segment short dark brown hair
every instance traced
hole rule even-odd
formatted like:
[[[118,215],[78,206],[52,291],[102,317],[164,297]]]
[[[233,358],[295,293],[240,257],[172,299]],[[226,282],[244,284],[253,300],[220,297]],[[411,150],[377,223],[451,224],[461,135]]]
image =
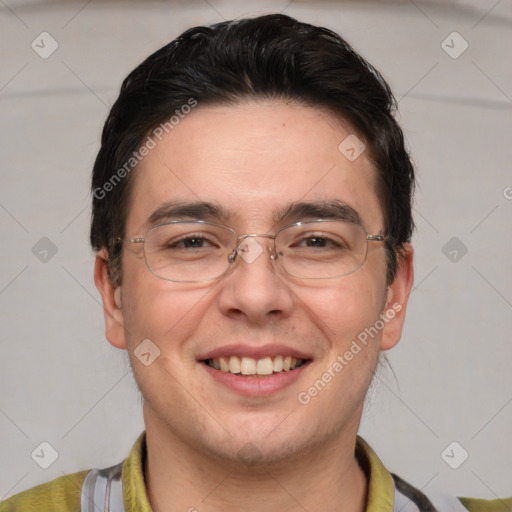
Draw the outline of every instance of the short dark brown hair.
[[[347,122],[363,141],[376,170],[377,195],[381,205],[385,223],[387,266],[387,282],[391,284],[396,274],[397,260],[405,243],[409,242],[414,228],[412,216],[412,197],[414,189],[414,169],[404,143],[403,132],[394,117],[396,102],[388,85],[379,72],[365,60],[339,35],[325,28],[303,23],[285,15],[273,14],[250,19],[242,19],[191,28],[149,57],[126,77],[103,128],[101,146],[94,165],[92,179],[93,202],[90,241],[95,250],[107,248],[109,255],[109,273],[115,287],[121,283],[121,244],[117,241],[124,237],[133,174],[141,146],[147,139],[149,133],[193,101],[200,105],[213,104],[235,104],[247,98],[292,100],[306,105],[327,110]]]

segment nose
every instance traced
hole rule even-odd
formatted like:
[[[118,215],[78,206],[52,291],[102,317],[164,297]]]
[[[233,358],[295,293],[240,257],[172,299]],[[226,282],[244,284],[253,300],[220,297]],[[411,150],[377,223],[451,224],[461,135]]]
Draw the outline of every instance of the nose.
[[[246,234],[238,237],[237,246],[228,259],[233,263],[238,256],[247,263],[253,263],[264,251],[264,246],[256,241],[255,238],[266,238],[275,241],[275,236],[268,234]],[[267,245],[271,260],[275,260],[275,242],[272,246],[271,242]]]
[[[279,317],[287,317],[292,313],[294,298],[289,286],[274,259],[274,246],[271,235],[246,235],[239,240],[239,244],[236,250],[231,256],[231,260],[236,260],[234,269],[220,282],[219,305],[222,313],[233,318],[243,319],[250,323],[257,324],[262,324]]]

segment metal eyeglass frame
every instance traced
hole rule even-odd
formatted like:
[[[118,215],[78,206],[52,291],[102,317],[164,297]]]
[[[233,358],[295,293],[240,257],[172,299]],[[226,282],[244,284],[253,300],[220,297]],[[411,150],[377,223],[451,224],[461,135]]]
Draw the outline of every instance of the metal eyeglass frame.
[[[360,265],[353,270],[344,274],[335,276],[319,277],[307,277],[297,276],[288,272],[282,264],[281,267],[288,275],[300,279],[332,279],[346,276],[355,272],[361,268],[366,261],[368,252],[368,242],[373,241],[383,242],[388,238],[384,235],[374,234],[368,234],[365,228],[358,223],[335,219],[314,219],[316,220],[301,221],[283,226],[274,234],[257,234],[257,233],[238,235],[233,229],[224,225],[201,220],[176,220],[154,225],[147,229],[143,237],[126,238],[126,241],[136,244],[140,243],[144,244],[149,231],[161,226],[173,224],[203,224],[222,228],[231,232],[237,238],[237,243],[233,251],[228,257],[229,265],[223,273],[215,277],[201,280],[179,280],[166,278],[162,277],[154,272],[148,262],[146,256],[145,247],[143,244],[144,257],[145,263],[152,274],[156,277],[167,281],[183,283],[197,283],[213,281],[225,276],[232,269],[242,241],[248,238],[261,237],[273,240],[273,252],[270,256],[272,261],[278,261],[278,254],[276,249],[275,240],[281,231],[291,227],[305,225],[310,223],[329,222],[345,222],[353,225],[359,228],[366,236],[366,249],[364,258]],[[113,241],[121,242],[122,238],[118,237]]]

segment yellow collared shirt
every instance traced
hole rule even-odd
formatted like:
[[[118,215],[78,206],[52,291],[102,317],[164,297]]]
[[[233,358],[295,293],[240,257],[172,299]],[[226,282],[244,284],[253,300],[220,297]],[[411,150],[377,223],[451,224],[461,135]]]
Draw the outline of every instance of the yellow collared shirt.
[[[80,512],[81,491],[82,485],[88,472],[87,470],[60,477],[52,481],[32,488],[16,495],[0,503],[0,512]],[[356,451],[358,459],[366,471],[369,479],[367,508],[365,512],[393,512],[395,485],[392,475],[388,472],[373,450],[362,438],[358,437]],[[123,495],[125,512],[152,512],[148,499],[144,482],[143,465],[145,454],[145,432],[143,432],[133,446],[127,459],[123,463],[122,472]],[[485,500],[466,498],[458,498],[469,512],[512,512],[512,498],[500,500]]]

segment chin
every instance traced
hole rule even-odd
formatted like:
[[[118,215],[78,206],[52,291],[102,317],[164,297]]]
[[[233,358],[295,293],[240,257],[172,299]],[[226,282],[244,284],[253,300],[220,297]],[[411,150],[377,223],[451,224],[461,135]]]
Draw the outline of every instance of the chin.
[[[289,423],[287,421],[295,413],[289,414],[274,415],[258,420],[254,417],[237,426],[235,431],[232,427],[229,431],[230,435],[223,435],[223,440],[214,440],[213,436],[202,440],[208,445],[203,447],[216,458],[254,469],[277,465],[288,462],[296,457],[301,456],[320,444],[329,435],[319,431],[319,426],[308,425],[307,429],[305,424],[297,419]],[[236,425],[236,422],[229,421],[229,425]]]
[[[212,455],[217,459],[225,460],[226,462],[244,466],[248,469],[255,470],[259,469],[263,470],[273,466],[288,462],[299,455],[302,456],[307,449],[309,444],[305,439],[300,440],[280,439],[275,440],[263,439],[247,439],[233,439],[230,446],[219,446],[218,444],[210,447]]]

